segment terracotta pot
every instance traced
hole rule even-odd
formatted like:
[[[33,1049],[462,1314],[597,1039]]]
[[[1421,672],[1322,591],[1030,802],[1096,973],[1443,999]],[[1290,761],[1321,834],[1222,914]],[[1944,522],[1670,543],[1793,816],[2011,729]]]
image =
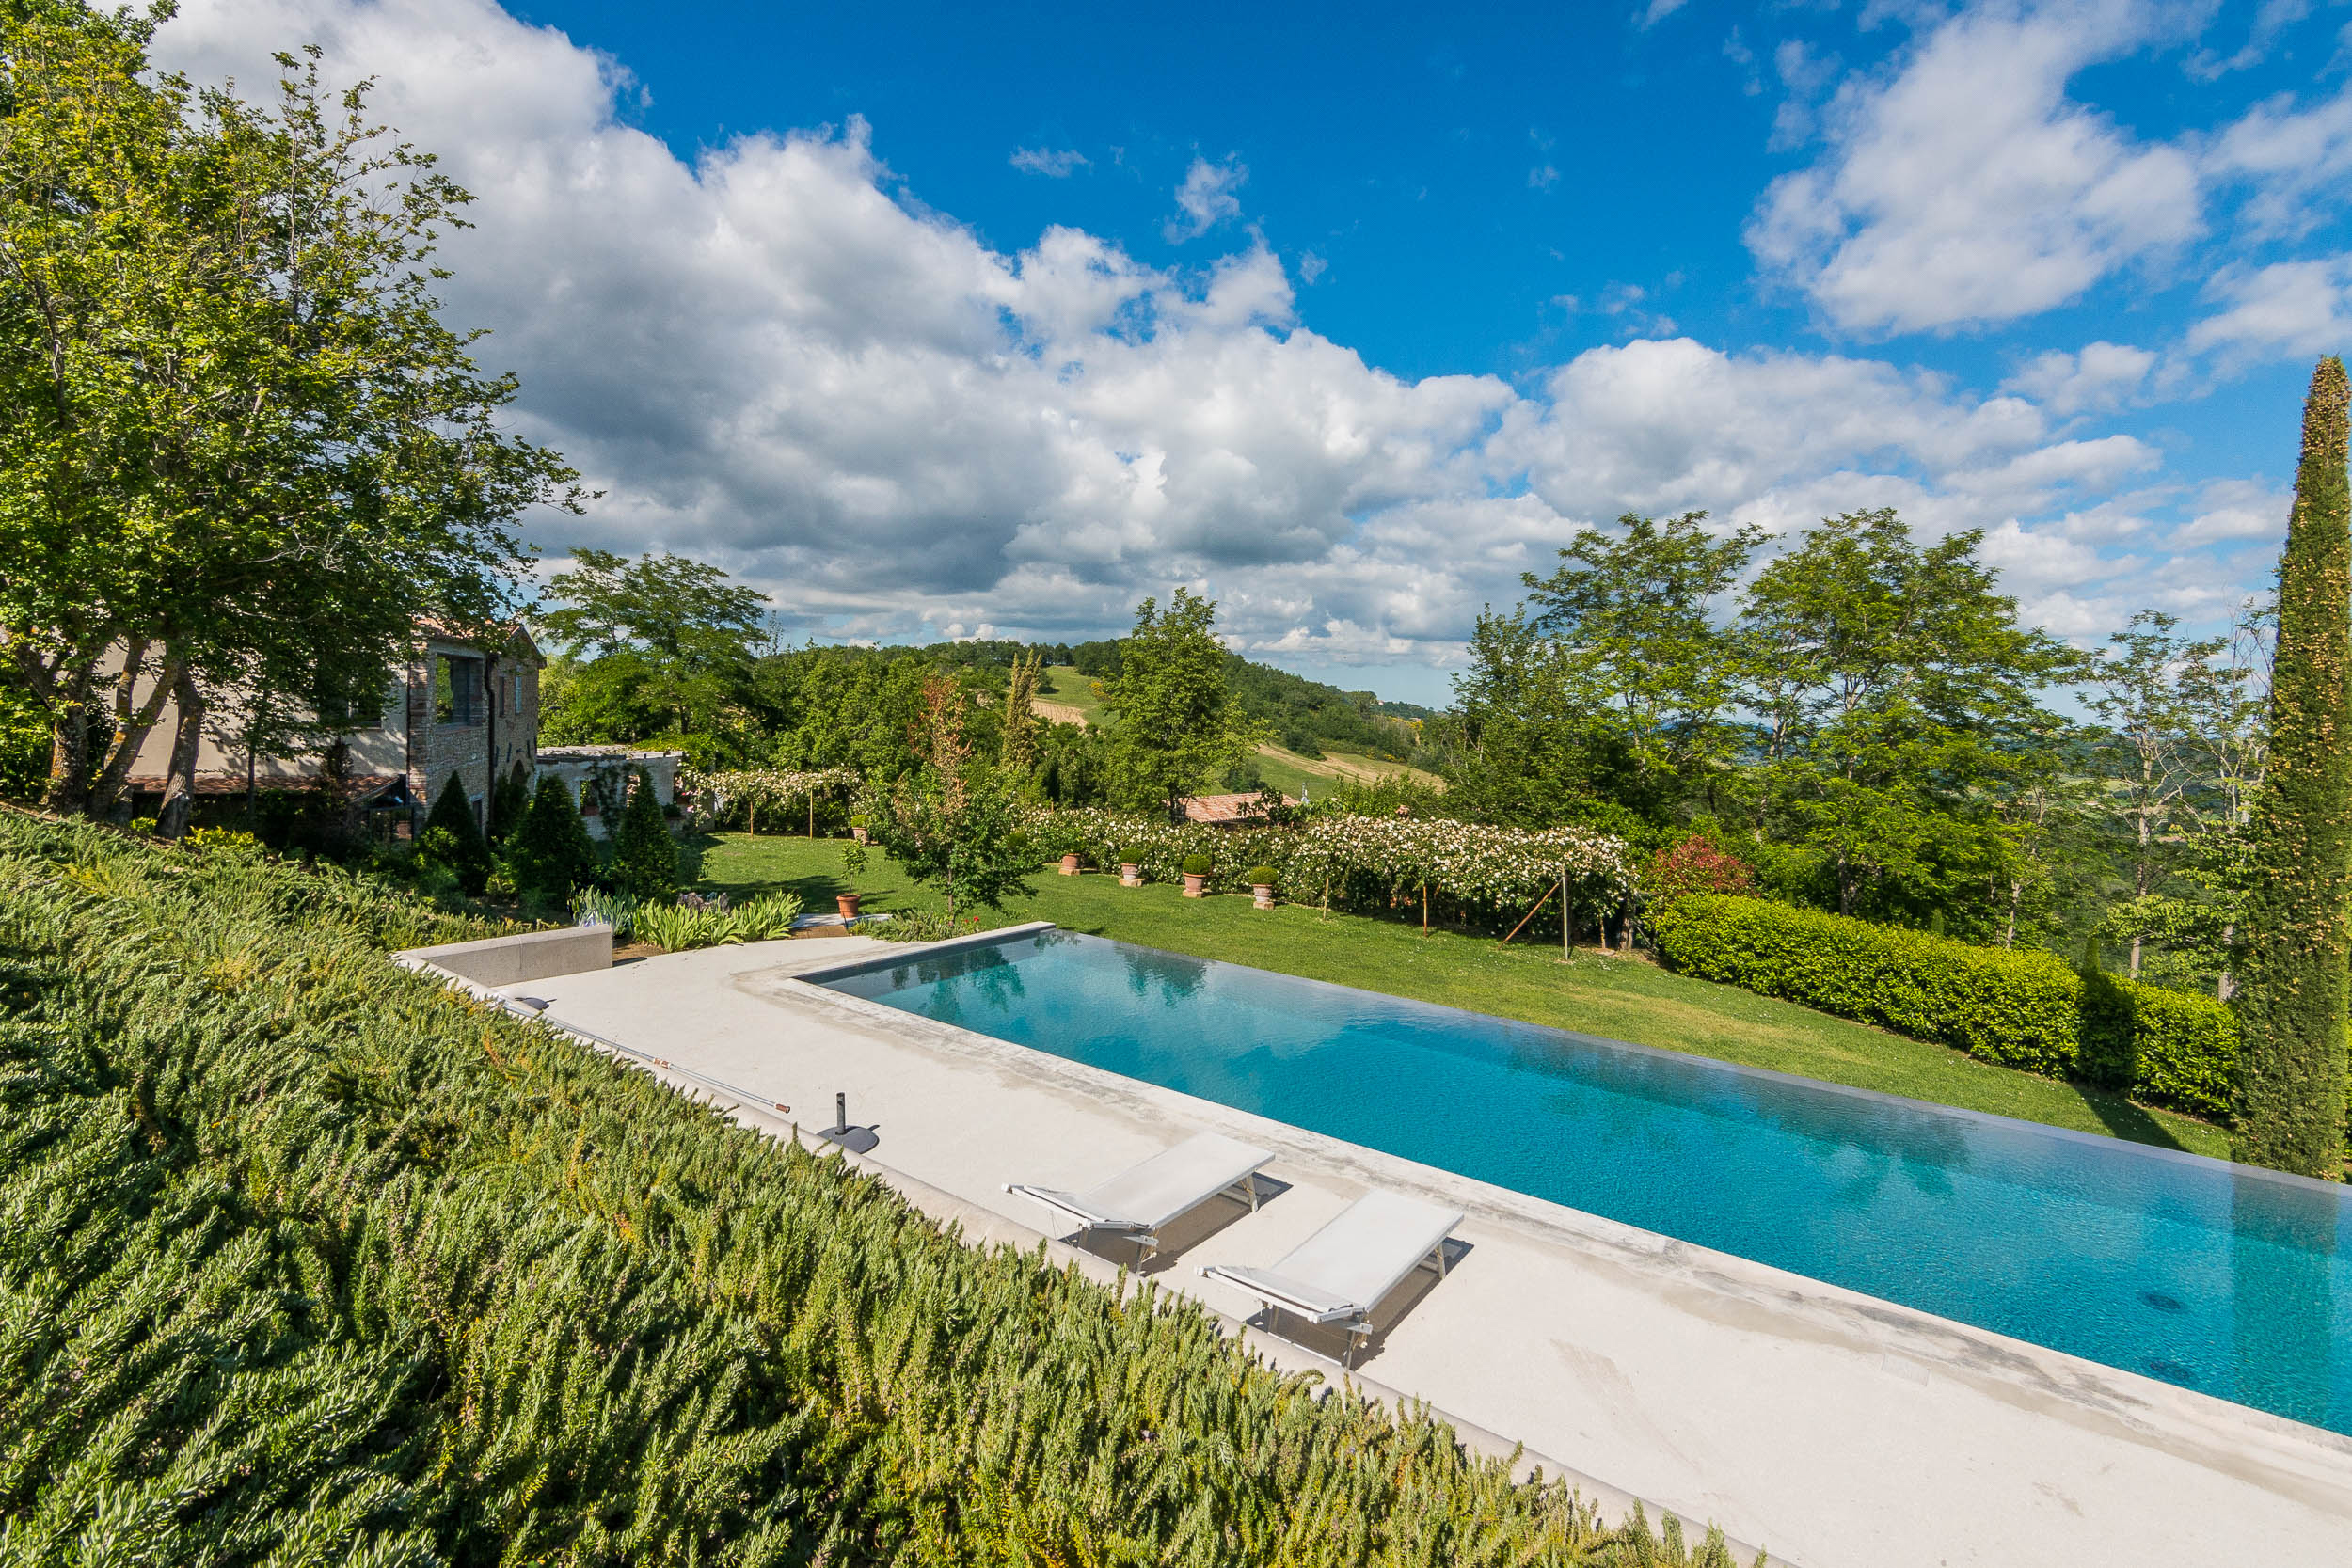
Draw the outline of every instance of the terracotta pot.
[[[1066,876],[1075,876],[1080,874],[1080,856],[1076,853],[1069,853],[1061,857],[1059,870],[1060,874]]]
[[[1204,897],[1203,887],[1206,874],[1197,874],[1185,873],[1183,896],[1193,898]]]
[[[1139,865],[1133,863],[1122,863],[1120,868],[1120,885],[1126,887],[1136,887],[1143,885]]]
[[[836,905],[839,915],[845,919],[854,919],[858,916],[861,895],[854,893],[836,895]]]
[[[865,844],[868,842],[868,828],[862,826],[852,827],[852,832],[855,841],[860,844]]]
[[[1270,909],[1275,907],[1274,890],[1271,885],[1252,884],[1253,906],[1258,909]]]

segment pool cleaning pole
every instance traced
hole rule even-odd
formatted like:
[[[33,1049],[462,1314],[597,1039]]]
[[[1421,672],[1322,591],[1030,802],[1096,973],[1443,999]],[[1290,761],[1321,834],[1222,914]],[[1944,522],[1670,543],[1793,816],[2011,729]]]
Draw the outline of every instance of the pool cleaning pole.
[[[1566,877],[1564,869],[1561,875],[1560,888],[1563,909],[1563,960],[1567,962],[1572,956],[1571,942],[1572,939],[1572,915],[1569,911]]]

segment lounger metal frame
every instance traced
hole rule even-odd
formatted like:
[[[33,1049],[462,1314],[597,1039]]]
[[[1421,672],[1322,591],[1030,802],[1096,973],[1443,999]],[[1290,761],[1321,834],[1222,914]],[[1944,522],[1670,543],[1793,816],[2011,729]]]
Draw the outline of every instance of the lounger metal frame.
[[[1328,1294],[1321,1304],[1301,1293],[1286,1291],[1279,1265],[1264,1270],[1231,1265],[1207,1265],[1199,1271],[1202,1277],[1223,1280],[1258,1297],[1274,1318],[1272,1326],[1279,1325],[1280,1312],[1288,1311],[1320,1326],[1337,1326],[1347,1336],[1342,1356],[1343,1366],[1352,1370],[1352,1357],[1375,1332],[1373,1312],[1404,1283],[1423,1269],[1431,1269],[1441,1281],[1447,1273],[1446,1249],[1453,1229],[1464,1216],[1455,1212],[1435,1244],[1396,1274],[1371,1300],[1332,1306]],[[1312,1282],[1304,1279],[1286,1282],[1308,1288]],[[1331,1224],[1343,1223],[1348,1212],[1344,1211]]]
[[[1218,1197],[1229,1196],[1243,1202],[1254,1213],[1259,1208],[1256,1174],[1274,1155],[1239,1144],[1238,1150],[1258,1156],[1256,1163],[1236,1180],[1201,1192],[1176,1209],[1153,1218],[1114,1213],[1089,1206],[1085,1195],[1019,1183],[1007,1183],[1003,1191],[1033,1200],[1076,1224],[1082,1233],[1100,1231],[1126,1234],[1138,1244],[1138,1268],[1158,1255],[1161,1227]],[[1115,1182],[1129,1172],[1123,1172],[1096,1186],[1095,1192]],[[1184,1146],[1180,1145],[1152,1159],[1158,1159]]]

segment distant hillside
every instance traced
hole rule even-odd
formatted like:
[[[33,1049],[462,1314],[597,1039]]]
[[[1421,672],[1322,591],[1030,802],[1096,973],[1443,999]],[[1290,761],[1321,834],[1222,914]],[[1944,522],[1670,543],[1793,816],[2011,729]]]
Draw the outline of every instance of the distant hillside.
[[[1376,715],[1374,745],[1349,744],[1334,736],[1311,752],[1276,743],[1261,747],[1251,767],[1258,780],[1295,797],[1305,793],[1318,799],[1335,787],[1402,774],[1434,787],[1441,784],[1435,775],[1411,767],[1379,741],[1396,734],[1408,755],[1412,744],[1411,724],[1403,715]],[[1043,672],[1046,689],[1034,702],[1035,712],[1049,721],[1093,725],[1103,722],[1103,704],[1092,689],[1098,677],[1072,665],[1048,665]],[[1320,712],[1330,728],[1347,733],[1345,720],[1337,719],[1327,700],[1301,707],[1309,716]],[[1373,701],[1370,694],[1348,694],[1310,681],[1299,685],[1343,699]],[[1270,718],[1236,678],[1244,702],[1257,716]],[[1298,677],[1251,664],[1250,669],[1295,682]]]

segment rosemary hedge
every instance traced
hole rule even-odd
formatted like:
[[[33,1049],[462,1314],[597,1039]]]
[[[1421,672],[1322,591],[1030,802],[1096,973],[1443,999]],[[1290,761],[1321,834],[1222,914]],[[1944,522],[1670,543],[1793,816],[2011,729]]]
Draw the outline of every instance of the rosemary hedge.
[[[360,880],[231,853],[159,849],[99,830],[3,816],[0,832],[0,1556],[14,1560],[255,1563],[603,1562],[1643,1564],[1686,1560],[1679,1536],[1605,1528],[1563,1487],[1516,1484],[1422,1413],[1390,1414],[1248,1356],[1195,1307],[1145,1287],[1124,1298],[1029,1254],[968,1249],[866,1179],[754,1133],[561,1037],[394,970],[382,948],[475,933]],[[1713,1541],[1691,1560],[1728,1562]]]
[[[2199,1116],[2227,1121],[2236,1087],[2237,1025],[2230,1007],[2214,999],[2104,975],[2085,976],[2046,952],[1983,947],[1925,933],[1736,895],[1700,895],[1668,902],[1651,913],[1650,927],[1663,959],[1679,971],[1962,1049],[1981,1059],[2042,1074],[2084,1079]]]

